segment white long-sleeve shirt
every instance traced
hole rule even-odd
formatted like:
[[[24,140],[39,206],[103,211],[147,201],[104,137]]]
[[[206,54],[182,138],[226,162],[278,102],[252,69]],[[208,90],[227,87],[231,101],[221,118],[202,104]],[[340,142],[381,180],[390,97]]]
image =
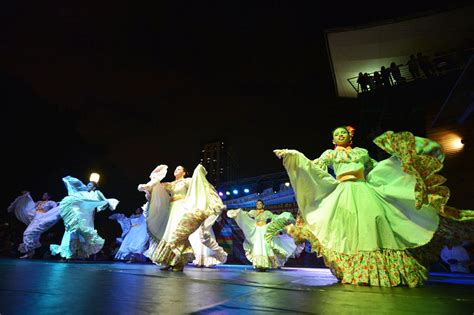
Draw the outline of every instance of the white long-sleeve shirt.
[[[459,246],[454,246],[450,249],[446,246],[444,246],[441,252],[441,258],[445,263],[449,264],[451,272],[456,272],[469,273],[470,271],[467,265],[470,260],[468,253],[464,247],[457,245]],[[451,259],[457,260],[457,263],[451,263],[447,262]]]

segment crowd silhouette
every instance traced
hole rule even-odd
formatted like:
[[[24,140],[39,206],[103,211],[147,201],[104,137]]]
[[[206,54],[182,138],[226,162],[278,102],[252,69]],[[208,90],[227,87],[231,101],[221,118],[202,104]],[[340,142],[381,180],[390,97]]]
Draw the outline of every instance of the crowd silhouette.
[[[466,60],[473,52],[473,48],[455,52],[441,52],[435,53],[433,57],[427,55],[420,52],[410,55],[406,63],[400,64],[392,61],[389,67],[381,66],[380,70],[372,73],[366,73],[359,72],[358,77],[354,78],[357,86],[354,86],[358,93],[362,93],[382,88],[401,85],[407,82],[412,81],[431,78],[446,74],[448,71],[458,69],[462,67]]]

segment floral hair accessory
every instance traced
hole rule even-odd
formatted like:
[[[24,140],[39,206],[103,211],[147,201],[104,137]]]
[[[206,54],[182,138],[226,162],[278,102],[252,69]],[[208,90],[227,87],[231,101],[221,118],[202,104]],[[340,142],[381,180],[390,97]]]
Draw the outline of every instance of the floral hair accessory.
[[[346,126],[347,131],[348,131],[352,138],[353,136],[354,138],[355,131],[356,129],[354,127],[350,126]]]

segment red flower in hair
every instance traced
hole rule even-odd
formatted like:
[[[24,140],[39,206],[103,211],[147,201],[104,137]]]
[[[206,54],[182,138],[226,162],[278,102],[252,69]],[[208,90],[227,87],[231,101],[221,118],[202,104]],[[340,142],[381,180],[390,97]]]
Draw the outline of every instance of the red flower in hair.
[[[351,136],[352,137],[354,137],[355,131],[356,129],[354,127],[350,126],[346,126],[346,128]]]

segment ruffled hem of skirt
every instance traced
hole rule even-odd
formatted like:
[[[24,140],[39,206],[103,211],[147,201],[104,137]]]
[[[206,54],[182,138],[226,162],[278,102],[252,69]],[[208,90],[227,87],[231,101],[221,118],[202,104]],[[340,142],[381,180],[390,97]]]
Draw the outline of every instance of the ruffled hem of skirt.
[[[192,262],[195,266],[201,266],[208,267],[226,263],[227,258],[227,254],[224,252],[226,254],[224,255],[217,253],[213,256],[207,256],[195,255],[194,254],[195,258]]]
[[[312,247],[312,251],[323,257],[325,264],[332,270],[334,274],[342,283],[386,287],[402,286],[415,287],[422,286],[427,279],[428,275],[428,270],[415,259],[411,254],[409,250],[403,250],[383,249],[371,251],[363,251],[353,254],[339,253],[324,247],[314,235],[310,231],[303,227],[302,229],[296,228],[291,232],[293,237],[299,240],[306,239],[311,242]]]
[[[256,269],[275,269],[281,267],[281,264],[279,259],[275,256],[271,256],[255,255],[255,256],[249,253],[245,253],[248,260],[252,262],[253,267]]]
[[[147,252],[147,256],[153,263],[158,264],[165,266],[172,266],[185,264],[192,260],[194,257],[191,246],[181,245],[177,247],[173,247],[170,243],[164,240],[159,241],[161,242],[152,242]]]

